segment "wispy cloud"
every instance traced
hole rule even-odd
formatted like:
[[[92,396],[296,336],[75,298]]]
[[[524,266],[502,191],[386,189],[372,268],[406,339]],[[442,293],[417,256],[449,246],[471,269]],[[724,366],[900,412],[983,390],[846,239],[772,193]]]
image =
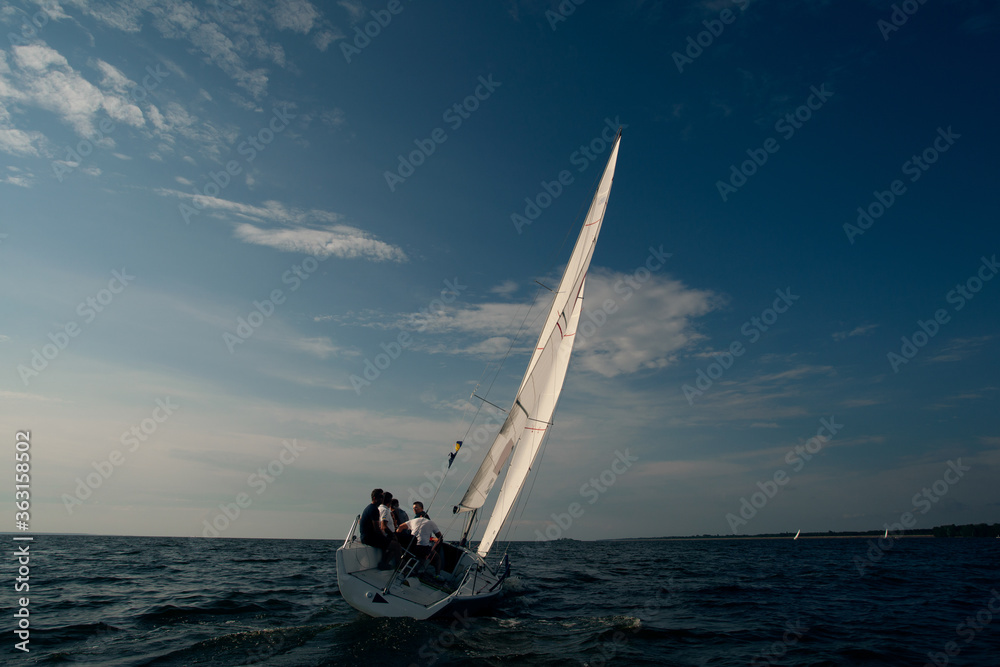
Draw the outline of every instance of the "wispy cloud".
[[[258,206],[214,197],[208,197],[159,187],[153,191],[162,196],[178,198],[202,209],[213,211],[216,217],[227,219],[232,216],[253,222],[237,223],[234,229],[235,237],[247,243],[266,246],[287,252],[305,253],[320,257],[361,258],[377,261],[405,262],[408,258],[402,248],[383,242],[370,233],[356,227],[334,223],[343,217],[338,213],[317,209],[301,209],[287,206],[271,199]]]
[[[849,331],[842,331],[832,333],[834,340],[840,341],[847,338],[867,334],[875,329],[880,325],[874,324],[870,324],[868,325],[860,325]]]
[[[350,17],[352,23],[361,20],[365,15],[365,6],[361,3],[348,0],[340,0],[337,4],[346,10]]]
[[[981,347],[994,337],[987,335],[985,336],[966,338],[956,338],[951,340],[944,346],[942,350],[935,355],[928,358],[927,361],[931,363],[954,362],[966,359],[978,353]]]
[[[772,355],[766,360],[762,357],[759,363],[770,366],[774,365],[789,366],[783,370],[753,374],[748,377],[744,371],[722,378],[699,398],[696,403],[701,409],[685,414],[679,424],[734,422],[748,424],[775,422],[810,414],[810,404],[831,405],[825,400],[817,400],[817,395],[829,390],[836,371],[830,366],[796,363],[796,355]]]
[[[957,407],[961,404],[966,404],[970,402],[988,398],[993,398],[992,392],[997,390],[993,387],[985,387],[977,391],[964,393],[942,397],[937,402],[924,406],[924,410],[939,410],[952,409]]]
[[[6,401],[23,400],[49,402],[65,402],[60,399],[47,397],[37,394],[25,392],[5,391],[0,391],[0,399]]]
[[[80,4],[79,8],[86,14],[109,27],[126,32],[136,33],[144,29],[145,20],[165,38],[186,41],[210,63],[217,67],[254,98],[259,99],[266,94],[269,81],[267,64],[272,63],[280,67],[286,67],[286,53],[280,44],[265,37],[269,29],[277,28],[307,35],[322,20],[319,11],[306,0],[280,0],[269,9],[257,2],[212,2],[203,7],[187,1],[153,0],[136,0],[128,3],[108,3]]]
[[[245,223],[237,226],[235,230],[235,236],[244,242],[271,247],[282,251],[309,254],[319,257],[361,258],[376,261],[406,261],[407,257],[401,248],[383,242],[366,232],[357,228],[345,225],[338,225],[316,228],[299,227],[276,229],[262,229],[250,224]]]
[[[28,156],[36,157],[46,152],[44,148],[47,141],[46,137],[40,132],[19,130],[9,124],[10,115],[0,101],[0,151],[13,155]]]
[[[330,338],[324,337],[317,337],[313,338],[300,338],[292,340],[291,344],[294,348],[307,353],[324,359],[341,351],[341,348],[333,344]]]
[[[80,137],[89,137],[94,135],[99,112],[115,121],[138,128],[146,124],[143,112],[128,98],[127,89],[135,84],[114,67],[100,60],[96,61],[96,67],[103,77],[98,84],[92,83],[70,65],[66,58],[53,48],[43,44],[31,44],[22,46],[13,46],[10,53],[0,50],[0,150],[13,154],[35,156],[47,153],[43,148],[47,138],[40,132],[17,128],[8,106],[12,104],[40,109],[53,113]],[[114,142],[106,136],[102,141],[113,147]]]
[[[869,398],[851,398],[841,401],[841,405],[846,408],[851,408],[868,407],[883,404],[885,401],[879,399]]]
[[[32,174],[16,167],[8,166],[8,169],[13,172],[5,177],[0,178],[0,183],[4,183],[24,188],[29,188],[33,186],[35,180]],[[0,340],[4,340],[1,336]]]
[[[271,10],[277,28],[305,34],[309,33],[319,16],[319,12],[306,0],[279,0]]]
[[[489,292],[503,296],[509,296],[518,290],[518,283],[512,280],[506,280],[500,284],[489,289]]]

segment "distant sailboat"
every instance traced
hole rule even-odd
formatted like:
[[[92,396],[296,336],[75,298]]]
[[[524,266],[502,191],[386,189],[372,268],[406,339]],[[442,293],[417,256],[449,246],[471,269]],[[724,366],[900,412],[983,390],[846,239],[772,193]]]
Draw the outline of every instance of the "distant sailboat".
[[[511,567],[506,554],[494,565],[485,561],[520,494],[533,467],[551,422],[564,382],[581,313],[585,280],[603,220],[613,180],[621,134],[620,130],[610,150],[609,159],[552,302],[545,323],[507,417],[466,492],[452,512],[467,514],[462,538],[457,544],[443,543],[443,580],[428,581],[413,574],[418,561],[410,559],[395,570],[379,570],[380,551],[361,543],[358,534],[360,515],[356,518],[342,546],[337,551],[338,586],[344,599],[353,607],[371,616],[423,619],[491,604],[499,598]],[[476,551],[467,548],[479,512],[506,466],[506,475]]]
[[[801,528],[796,534],[793,539],[793,540],[797,540],[798,539],[801,532]]]
[[[888,538],[888,529],[885,530],[884,539],[887,538]]]

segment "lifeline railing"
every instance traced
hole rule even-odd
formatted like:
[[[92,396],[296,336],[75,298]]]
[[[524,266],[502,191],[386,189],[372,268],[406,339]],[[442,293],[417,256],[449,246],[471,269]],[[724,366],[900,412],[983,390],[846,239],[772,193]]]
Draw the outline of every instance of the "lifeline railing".
[[[359,513],[352,524],[350,529],[344,542],[343,547],[347,547],[350,543],[354,541],[355,531],[360,522],[361,516]]]

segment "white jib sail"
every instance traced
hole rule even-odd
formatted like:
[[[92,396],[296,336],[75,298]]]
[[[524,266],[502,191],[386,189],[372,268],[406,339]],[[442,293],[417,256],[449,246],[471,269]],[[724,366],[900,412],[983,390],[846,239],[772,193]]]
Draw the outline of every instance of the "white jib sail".
[[[621,135],[615,141],[606,167],[576,243],[557,290],[537,344],[508,416],[459,506],[462,511],[476,509],[482,506],[505,464],[510,460],[510,466],[478,549],[480,556],[487,555],[516,501],[534,462],[552,419],[562,388],[573,346],[582,306],[584,282],[602,224],[613,178]]]

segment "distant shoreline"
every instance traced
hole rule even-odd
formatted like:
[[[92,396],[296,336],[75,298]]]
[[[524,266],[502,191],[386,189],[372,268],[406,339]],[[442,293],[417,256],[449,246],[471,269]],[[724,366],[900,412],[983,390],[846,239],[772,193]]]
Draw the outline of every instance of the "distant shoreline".
[[[614,538],[598,540],[593,540],[598,542],[647,541],[697,541],[720,540],[773,540],[796,539],[792,534],[787,535],[733,536],[704,536],[682,537],[634,538]],[[883,537],[884,534],[807,535],[800,535],[797,539],[857,539]],[[931,538],[936,537],[931,533],[922,533],[920,534],[892,535],[893,539],[906,538]]]

